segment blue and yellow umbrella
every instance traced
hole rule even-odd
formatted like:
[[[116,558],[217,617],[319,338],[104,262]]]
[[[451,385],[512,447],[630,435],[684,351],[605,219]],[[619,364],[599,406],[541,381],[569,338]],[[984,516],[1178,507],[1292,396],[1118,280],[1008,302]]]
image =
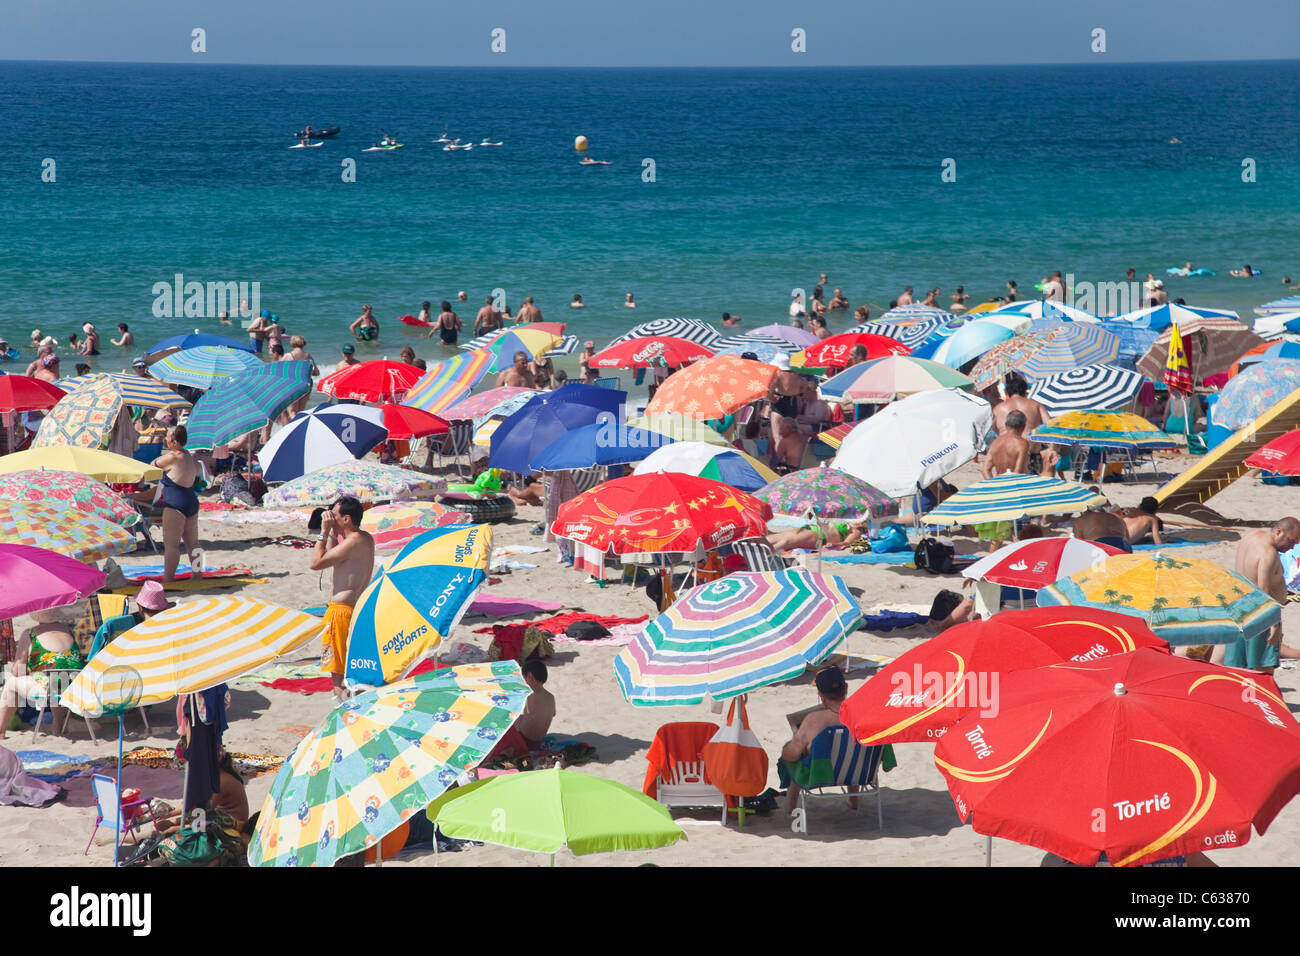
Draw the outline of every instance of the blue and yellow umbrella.
[[[234,376],[258,369],[263,363],[254,355],[245,350],[219,345],[202,345],[183,349],[168,355],[154,364],[151,373],[161,381],[203,389],[207,389]]]
[[[346,678],[350,684],[376,686],[398,680],[448,636],[486,577],[492,546],[491,529],[484,525],[452,525],[426,532],[412,539],[359,596],[350,629]]]
[[[1036,428],[1030,436],[1033,440],[1047,444],[1145,450],[1176,448],[1176,443],[1165,433],[1156,429],[1144,418],[1125,411],[1095,409],[1082,411],[1067,412]]]
[[[1078,513],[1107,503],[1106,498],[1077,483],[1033,475],[1006,473],[969,485],[921,518],[924,523],[940,525],[1009,521],[1029,516]]]

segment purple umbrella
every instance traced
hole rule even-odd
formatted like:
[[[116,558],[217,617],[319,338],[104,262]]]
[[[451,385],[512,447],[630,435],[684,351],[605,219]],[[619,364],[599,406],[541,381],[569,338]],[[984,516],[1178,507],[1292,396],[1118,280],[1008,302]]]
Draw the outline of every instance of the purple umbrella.
[[[44,609],[68,605],[99,590],[105,584],[106,574],[93,566],[44,548],[15,544],[0,544],[0,579],[6,583],[0,598],[0,618],[10,618]]]
[[[772,324],[753,330],[750,334],[771,336],[781,338],[801,348],[806,348],[817,343],[819,339],[815,334],[807,330],[787,325]]]

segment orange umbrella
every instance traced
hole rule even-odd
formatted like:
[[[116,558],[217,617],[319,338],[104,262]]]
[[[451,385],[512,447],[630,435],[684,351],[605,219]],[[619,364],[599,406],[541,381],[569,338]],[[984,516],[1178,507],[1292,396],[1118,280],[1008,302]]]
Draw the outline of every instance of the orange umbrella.
[[[718,355],[698,362],[671,375],[658,389],[646,409],[647,414],[675,412],[692,419],[705,420],[724,417],[752,402],[766,397],[778,373],[776,366],[731,355]]]

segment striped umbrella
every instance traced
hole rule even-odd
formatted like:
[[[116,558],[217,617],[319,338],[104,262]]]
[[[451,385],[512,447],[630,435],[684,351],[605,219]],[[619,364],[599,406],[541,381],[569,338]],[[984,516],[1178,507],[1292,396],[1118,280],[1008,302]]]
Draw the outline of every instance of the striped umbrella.
[[[342,404],[321,406],[301,413],[274,435],[258,453],[266,482],[289,481],[330,465],[352,461],[362,457],[388,437],[381,410],[361,405]]]
[[[548,357],[561,357],[571,354],[576,350],[578,343],[578,335],[564,335],[560,332],[555,332],[560,342],[544,353]],[[484,350],[497,337],[502,334],[502,330],[495,330],[479,336],[462,345],[461,349],[472,350]],[[556,323],[533,323],[532,328],[539,326],[557,326],[560,330],[565,327]]]
[[[162,703],[178,695],[203,691],[255,670],[283,654],[303,647],[322,634],[322,619],[306,613],[236,595],[223,595],[179,603],[121,634],[97,653],[64,694],[61,702],[75,713],[95,718],[118,703],[123,688],[113,677],[129,668],[144,681],[139,705]]]
[[[158,479],[162,474],[161,470],[149,464],[109,452],[77,446],[54,445],[46,447],[33,448],[0,456],[0,475],[30,470],[68,471],[90,476],[106,483],[136,483]]]
[[[1300,387],[1300,360],[1273,359],[1255,364],[1231,379],[1223,388],[1213,410],[1214,423],[1233,430],[1243,428]]]
[[[141,519],[140,513],[103,482],[77,471],[29,469],[0,475],[0,499],[33,503],[44,502],[54,507],[68,507],[128,528],[135,526]]]
[[[257,369],[264,363],[248,351],[221,346],[204,345],[177,351],[154,363],[150,373],[162,381],[206,390],[217,382]]]
[[[722,355],[700,361],[673,374],[658,389],[646,409],[647,414],[675,412],[700,420],[718,419],[733,413],[745,405],[766,396],[778,371],[775,366],[729,355]]]
[[[240,350],[250,353],[254,353],[254,347],[246,341],[242,342],[228,337],[196,331],[170,337],[157,343],[145,352],[146,359],[151,362],[155,362],[164,357],[183,350],[206,346],[216,346]]]
[[[761,361],[773,361],[777,355],[793,355],[804,347],[779,336],[756,333],[747,333],[720,339],[713,348],[719,354],[733,354],[740,355],[750,351]]]
[[[377,686],[399,680],[447,639],[485,580],[492,547],[492,529],[486,525],[452,525],[424,532],[410,540],[386,566],[380,570],[358,598],[349,631],[346,678],[350,685]]]
[[[1128,412],[1113,410],[1089,410],[1066,413],[1035,429],[1030,436],[1033,440],[1046,444],[1149,450],[1174,448],[1178,445],[1164,432],[1156,429],[1144,418]]]
[[[1195,377],[1202,380],[1226,370],[1249,350],[1264,343],[1263,339],[1236,319],[1219,316],[1198,316],[1180,322],[1176,327],[1185,344],[1190,344]],[[1162,379],[1169,353],[1169,346],[1174,326],[1164,331],[1137,363],[1137,370],[1156,381]]]
[[[633,473],[638,475],[662,472],[675,472],[709,478],[743,491],[754,492],[775,480],[778,476],[768,466],[735,448],[729,449],[702,442],[676,442],[664,446],[654,451],[639,464]]]
[[[453,524],[471,524],[473,519],[470,514],[449,509],[432,501],[399,501],[389,504],[381,504],[366,510],[362,520],[361,529],[370,533],[378,550],[395,550],[404,546],[417,535]]]
[[[1113,321],[1129,323],[1134,326],[1161,332],[1176,324],[1180,325],[1193,320],[1206,317],[1223,317],[1239,321],[1238,314],[1229,310],[1211,309],[1181,305],[1176,303],[1167,303],[1162,305],[1152,306],[1132,311],[1115,316]]]
[[[1039,402],[1053,416],[1066,412],[1093,409],[1112,409],[1127,405],[1140,389],[1143,379],[1139,373],[1108,364],[1096,364],[1069,370],[1035,381],[1029,390],[1029,397]]]
[[[615,659],[614,674],[625,699],[637,706],[697,705],[707,697],[721,701],[801,675],[809,665],[819,664],[855,629],[863,613],[842,579],[797,568],[772,572],[737,572],[685,592],[670,608],[651,621]]]
[[[385,360],[374,360],[343,367],[321,378],[316,385],[316,390],[335,399],[375,402],[400,401],[425,373],[413,365]]]
[[[960,323],[962,318],[939,307],[920,304],[912,304],[896,307],[883,313],[871,322],[910,324],[922,323],[937,320],[945,324]]]
[[[1034,320],[1069,321],[1095,323],[1100,321],[1097,315],[1061,302],[1039,299],[1016,302],[990,313],[988,315],[1015,314],[1027,316]]]
[[[878,319],[869,321],[852,329],[851,331],[881,335],[896,340],[911,349],[916,350],[933,339],[946,337],[955,333],[956,327],[940,316],[933,316],[906,322],[889,322]],[[962,320],[953,320],[958,323]]]
[[[375,845],[453,784],[461,774],[479,765],[522,712],[529,690],[515,661],[457,666],[414,676],[402,682],[362,693],[329,713],[296,747],[272,783],[249,846],[248,859],[252,866],[330,866],[337,860]]]
[[[116,522],[79,510],[64,503],[13,501],[0,501],[0,542],[40,547],[89,563],[114,554],[126,553],[135,550],[135,535]]]
[[[711,349],[722,336],[711,325],[698,319],[688,318],[665,318],[654,320],[637,325],[611,342],[610,347],[635,338],[654,336],[670,336],[686,339]]]
[[[952,388],[970,390],[974,385],[968,377],[940,363],[910,356],[895,355],[854,365],[823,383],[820,389],[821,396],[846,401],[880,403],[891,402],[899,398],[925,391]]]
[[[963,489],[921,518],[924,523],[940,525],[965,524],[1014,520],[1028,516],[1077,513],[1107,503],[1105,496],[1090,491],[1083,485],[1052,478],[1012,473],[1007,473],[980,481]]]
[[[1205,559],[1176,559],[1158,552],[1151,554],[1123,554],[1107,558],[1105,562],[1039,590],[1039,606],[1065,605],[1086,606],[1136,615],[1146,620],[1152,631],[1173,645],[1230,644],[1262,636],[1280,621],[1281,605],[1240,574]]]
[[[793,346],[798,350],[814,344],[819,340],[815,334],[805,329],[789,325],[769,324],[732,338],[750,336],[765,338],[778,338]]]
[[[639,338],[612,346],[594,355],[589,361],[589,367],[602,369],[633,368],[647,368],[660,365],[677,368],[714,355],[713,350],[686,339],[664,336],[652,336]]]
[[[1119,351],[1119,339],[1096,323],[1056,322],[1035,322],[1029,332],[995,346],[981,357],[970,374],[978,389],[983,389],[995,384],[1008,372],[1017,370],[1030,379],[1040,378],[1086,365],[1101,363],[1115,359]]]
[[[817,438],[833,449],[838,450],[847,436],[862,421],[848,421],[835,426],[820,433]]]
[[[486,373],[493,358],[491,353],[482,349],[476,349],[463,355],[459,355],[430,367],[422,378],[408,390],[402,403],[433,414],[442,415],[445,409],[467,396]]]
[[[450,421],[474,421],[476,427],[483,420],[494,415],[508,415],[524,405],[534,396],[539,394],[538,390],[511,386],[502,386],[487,390],[454,403],[439,413],[440,417]]]
[[[352,496],[364,503],[411,499],[431,499],[446,490],[446,481],[416,471],[390,466],[367,460],[354,460],[324,467],[287,482],[269,491],[264,500],[264,505],[283,509],[304,508],[332,505],[340,496]]]
[[[900,511],[898,502],[863,480],[830,467],[818,467],[800,470],[780,477],[754,493],[757,498],[768,503],[775,514],[800,517],[858,520],[896,516]]]
[[[262,427],[311,390],[310,380],[304,381],[295,369],[287,369],[282,366],[308,366],[306,362],[265,363],[261,368],[232,378],[213,386],[197,403],[187,422],[189,448],[208,449]]]
[[[54,384],[73,394],[91,383],[100,384],[98,380],[105,379],[110,381],[117,401],[121,405],[148,408],[189,408],[190,403],[156,379],[123,373],[99,373],[60,380]]]
[[[521,351],[526,353],[530,361],[562,344],[562,336],[551,331],[524,325],[511,330],[499,330],[489,333],[489,339],[480,346],[494,356],[488,372],[497,372],[510,367],[513,363],[515,354]]]

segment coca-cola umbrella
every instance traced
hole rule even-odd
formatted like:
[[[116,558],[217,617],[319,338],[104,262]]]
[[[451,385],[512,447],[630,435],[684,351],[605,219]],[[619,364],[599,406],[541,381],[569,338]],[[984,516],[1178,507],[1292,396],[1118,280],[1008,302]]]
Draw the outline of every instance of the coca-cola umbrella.
[[[591,368],[645,368],[661,364],[670,367],[679,367],[701,359],[712,357],[714,353],[711,349],[690,340],[669,336],[654,336],[632,339],[609,347],[593,356],[588,362]]]

